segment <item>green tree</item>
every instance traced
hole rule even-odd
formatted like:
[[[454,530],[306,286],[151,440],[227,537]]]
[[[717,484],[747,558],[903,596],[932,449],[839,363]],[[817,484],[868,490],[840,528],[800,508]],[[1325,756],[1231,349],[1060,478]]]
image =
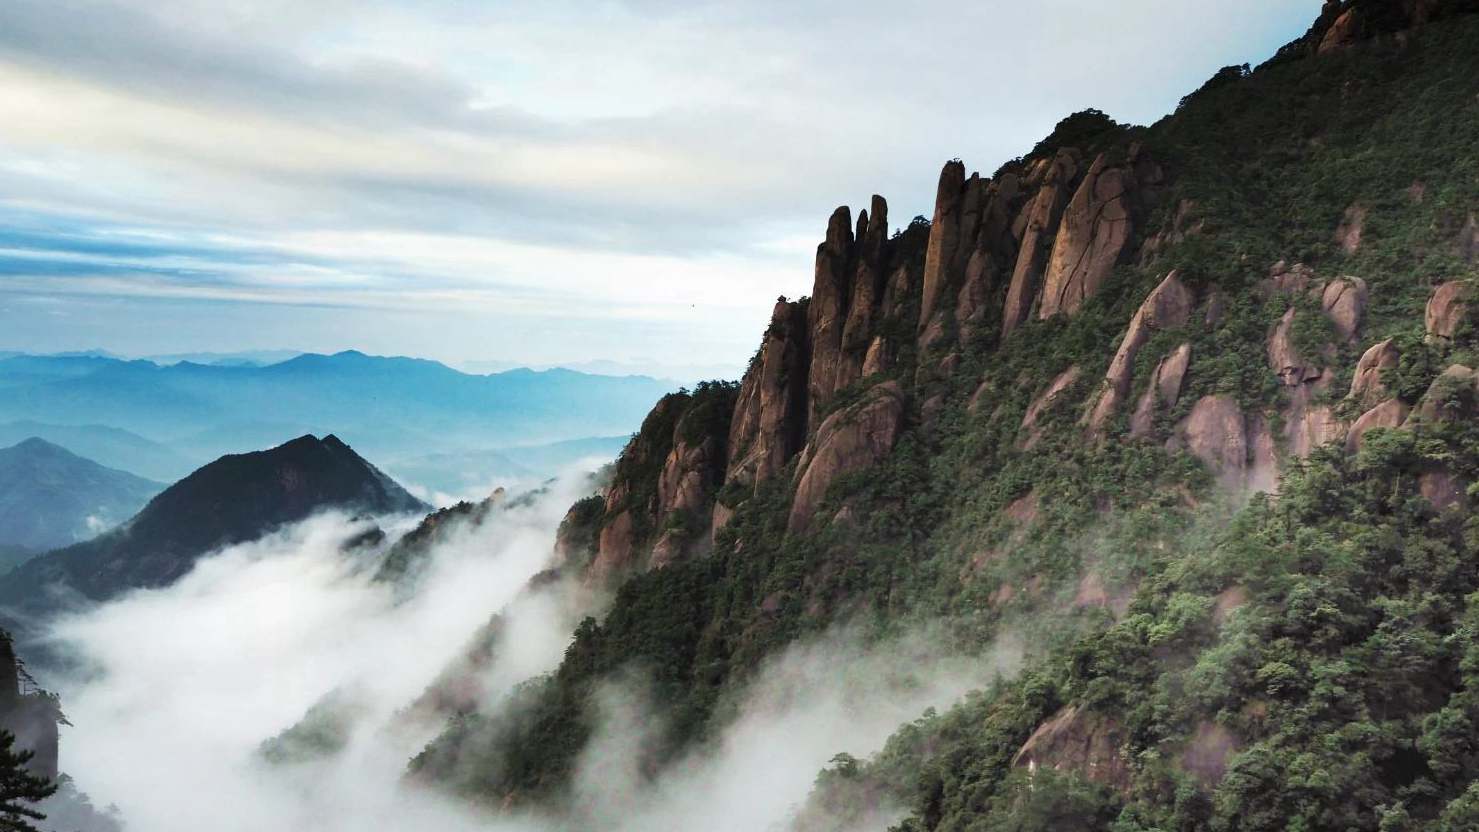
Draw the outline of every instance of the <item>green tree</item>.
[[[38,832],[31,822],[45,819],[45,815],[27,804],[35,804],[53,795],[58,787],[46,779],[32,774],[26,769],[26,765],[34,755],[31,751],[14,749],[15,736],[7,731],[0,731],[0,829],[4,832]]]

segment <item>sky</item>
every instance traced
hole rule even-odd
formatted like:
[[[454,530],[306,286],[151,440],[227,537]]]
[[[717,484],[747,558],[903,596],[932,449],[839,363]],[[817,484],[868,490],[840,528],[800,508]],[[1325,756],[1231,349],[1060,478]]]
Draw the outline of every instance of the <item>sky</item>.
[[[741,369],[756,347],[775,297],[809,292],[813,254],[832,208],[886,196],[893,226],[929,213],[940,165],[954,156],[985,172],[1031,148],[1065,114],[1094,106],[1125,122],[1151,123],[1224,64],[1260,61],[1305,30],[1318,11],[1318,0],[1185,0],[909,2],[774,0],[510,0],[5,0],[0,7],[0,347],[39,352],[100,348],[124,355],[286,349],[416,355],[463,366],[575,364],[596,361]]]

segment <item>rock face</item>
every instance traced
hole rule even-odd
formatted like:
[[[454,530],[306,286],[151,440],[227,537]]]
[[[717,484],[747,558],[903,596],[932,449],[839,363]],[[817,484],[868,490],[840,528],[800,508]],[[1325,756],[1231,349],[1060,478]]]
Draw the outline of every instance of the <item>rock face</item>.
[[[1426,329],[1429,339],[1439,341],[1451,341],[1466,318],[1468,309],[1469,288],[1467,284],[1459,282],[1448,282],[1437,287],[1426,306],[1425,315]]]
[[[725,479],[748,483],[769,480],[781,471],[789,460],[804,444],[807,426],[807,376],[804,371],[809,364],[810,352],[805,304],[779,300],[774,308],[771,323],[763,339],[760,355],[742,382],[730,428],[728,442],[732,455]]]
[[[1361,357],[1355,371],[1349,396],[1364,408],[1371,408],[1390,397],[1382,378],[1384,372],[1396,367],[1400,359],[1400,354],[1391,338],[1371,346]]]
[[[714,498],[728,471],[729,438],[740,391],[732,384],[711,383],[700,385],[695,391],[670,394],[662,399],[618,459],[601,514],[596,554],[586,574],[587,582],[600,583],[634,569],[660,567],[705,548],[711,541]]]
[[[798,470],[798,484],[787,527],[794,533],[807,529],[830,484],[840,476],[870,467],[885,457],[892,449],[899,435],[904,414],[903,394],[899,384],[892,381],[871,388],[864,400],[850,407],[831,414],[820,426],[813,441],[803,453]]]
[[[1035,195],[1013,226],[1021,243],[1010,281],[1003,311],[1003,335],[1009,335],[1029,317],[1041,290],[1043,274],[1051,257],[1053,242],[1064,210],[1076,184],[1081,164],[1076,151],[1064,149],[1050,163],[1029,177],[1029,181],[1042,176]]]
[[[1071,315],[1079,310],[1086,299],[1094,296],[1124,256],[1134,231],[1131,203],[1136,182],[1133,168],[1110,166],[1102,153],[1094,161],[1064,213],[1044,277],[1039,317],[1047,318],[1060,313]]]
[[[1186,324],[1195,303],[1194,294],[1180,281],[1178,272],[1171,272],[1151,293],[1134,315],[1106,374],[1103,391],[1087,419],[1091,432],[1100,432],[1130,392],[1135,362],[1140,350],[1156,331],[1178,328]],[[1178,372],[1174,365],[1168,368],[1167,381],[1175,375],[1174,391],[1168,390],[1170,403],[1179,395],[1180,377],[1185,371],[1185,359],[1189,357],[1189,347]],[[1163,367],[1158,367],[1156,372],[1159,377]]]
[[[1121,751],[1126,738],[1118,723],[1110,717],[1075,706],[1069,706],[1038,727],[1014,757],[1012,766],[1028,769],[1030,773],[1042,768],[1076,773],[1088,780],[1120,790],[1128,789],[1133,774]]]
[[[1171,446],[1183,448],[1206,464],[1213,472],[1220,485],[1229,490],[1238,490],[1246,485],[1249,465],[1249,438],[1245,417],[1237,402],[1228,396],[1214,395],[1198,400],[1187,417],[1178,424]]]
[[[1191,359],[1191,344],[1183,344],[1159,362],[1153,372],[1150,384],[1141,396],[1131,417],[1130,426],[1131,435],[1140,438],[1148,438],[1153,434],[1156,414],[1174,407],[1179,400],[1182,384]]]
[[[1054,406],[1068,389],[1077,382],[1081,374],[1080,368],[1075,364],[1055,377],[1046,389],[1033,399],[1025,413],[1020,429],[1023,435],[1020,445],[1021,449],[1029,449],[1035,446],[1042,436],[1038,425],[1040,418]]]
[[[1411,409],[1399,400],[1391,399],[1368,410],[1358,418],[1348,431],[1346,442],[1347,449],[1353,452],[1360,449],[1364,435],[1370,430],[1378,428],[1396,429],[1403,425]]]
[[[1411,420],[1428,423],[1454,422],[1468,420],[1479,417],[1479,372],[1466,366],[1456,364],[1449,367],[1432,383],[1411,415]]]

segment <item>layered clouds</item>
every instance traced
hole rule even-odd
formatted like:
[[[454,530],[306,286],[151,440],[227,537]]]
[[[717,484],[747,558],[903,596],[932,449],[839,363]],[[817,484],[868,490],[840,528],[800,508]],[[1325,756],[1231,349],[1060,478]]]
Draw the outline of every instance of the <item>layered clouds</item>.
[[[734,717],[714,741],[652,777],[642,753],[664,731],[665,712],[650,698],[639,666],[606,678],[598,702],[598,729],[581,757],[571,801],[538,815],[493,814],[404,778],[407,763],[445,724],[431,703],[473,700],[489,719],[519,719],[507,696],[515,685],[556,668],[579,618],[600,608],[575,582],[529,581],[550,562],[554,529],[577,488],[557,485],[543,498],[499,511],[480,527],[452,529],[433,550],[412,591],[373,583],[374,557],[340,547],[364,522],[328,514],[205,559],[170,589],[137,592],[61,623],[55,629],[56,644],[76,659],[78,672],[58,681],[72,726],[63,737],[63,766],[98,805],[116,804],[129,828],[160,832],[281,828],[355,832],[369,828],[550,832],[567,829],[695,829],[732,830],[783,829],[805,801],[816,773],[838,752],[868,756],[900,725],[930,707],[946,708],[966,692],[1015,671],[1020,650],[1008,642],[985,656],[956,656],[940,646],[950,641],[925,630],[886,642],[868,641],[846,627],[796,645],[767,661],[747,689],[735,692]],[[492,633],[490,660],[463,662],[477,633]],[[438,696],[422,696],[439,679]],[[894,815],[881,805],[880,825]]]
[[[457,360],[475,357],[541,362],[684,352],[695,360],[743,363],[772,297],[809,290],[808,255],[832,206],[883,192],[900,220],[926,213],[940,161],[958,155],[985,169],[1025,150],[1068,111],[1096,105],[1124,119],[1150,121],[1221,64],[1257,58],[1297,33],[1314,11],[1271,0],[1248,3],[926,3],[675,3],[664,0],[591,3],[220,0],[12,0],[0,11],[0,226],[25,233],[0,242],[0,317],[16,347],[65,348],[100,339],[111,349],[144,352],[281,346],[321,349],[355,346]]]

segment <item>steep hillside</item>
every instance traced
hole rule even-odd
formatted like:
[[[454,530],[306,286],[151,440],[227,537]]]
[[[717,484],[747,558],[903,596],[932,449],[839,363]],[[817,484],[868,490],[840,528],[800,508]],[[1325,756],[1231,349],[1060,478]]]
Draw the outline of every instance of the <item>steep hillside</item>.
[[[123,526],[94,539],[32,560],[0,581],[0,604],[36,613],[55,606],[58,590],[72,591],[87,599],[102,600],[130,588],[165,586],[187,572],[198,557],[222,546],[255,539],[276,528],[327,509],[372,513],[422,512],[426,507],[331,434],[321,440],[307,435],[267,451],[223,457],[168,488]]]
[[[123,471],[106,468],[41,439],[32,438],[0,451],[0,544],[40,552],[89,539],[136,514],[163,486]]]
[[[174,449],[130,432],[97,424],[83,425],[61,425],[27,420],[0,424],[0,445],[10,446],[31,438],[40,438],[107,467],[132,472],[147,479],[165,483],[176,481],[200,466],[205,460],[195,461]]]
[[[617,588],[610,612],[579,627],[558,671],[523,688],[516,723],[461,717],[412,764],[414,774],[495,806],[561,802],[597,718],[591,703],[600,679],[634,666],[648,674],[668,730],[643,751],[642,770],[656,772],[732,718],[732,695],[776,649],[844,621],[880,636],[943,620],[952,647],[982,654],[1004,632],[1029,633],[1029,665],[1020,676],[904,727],[874,760],[842,759],[822,776],[801,827],[846,830],[870,806],[897,806],[900,830],[1479,829],[1479,763],[1471,733],[1479,714],[1479,551],[1469,503],[1479,475],[1479,341],[1469,311],[1479,267],[1479,24],[1472,2],[1331,0],[1312,31],[1260,68],[1227,67],[1153,127],[1123,127],[1095,110],[1072,116],[1028,154],[984,178],[954,160],[942,169],[933,219],[890,234],[885,200],[833,213],[817,252],[812,296],[780,303],[738,391],[721,385],[660,401],[617,465],[603,500],[573,508],[561,541],[584,554],[587,581]]]

